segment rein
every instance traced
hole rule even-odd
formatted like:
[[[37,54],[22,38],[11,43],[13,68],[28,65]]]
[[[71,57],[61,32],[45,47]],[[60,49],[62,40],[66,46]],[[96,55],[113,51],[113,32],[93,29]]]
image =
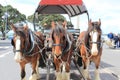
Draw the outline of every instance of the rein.
[[[103,42],[102,41],[92,42],[94,41],[89,41],[90,44],[97,44],[99,48],[99,49],[103,46]]]

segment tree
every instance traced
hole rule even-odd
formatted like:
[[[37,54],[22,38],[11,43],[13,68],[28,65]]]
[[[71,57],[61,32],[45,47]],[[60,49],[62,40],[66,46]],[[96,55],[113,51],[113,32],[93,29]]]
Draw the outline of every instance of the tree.
[[[0,30],[2,33],[3,37],[5,37],[6,32],[7,34],[6,29],[9,29],[8,24],[9,22],[16,23],[20,21],[25,21],[26,20],[26,16],[25,15],[20,13],[17,9],[14,8],[10,5],[4,6],[0,5]]]
[[[0,3],[0,26],[1,28],[2,20],[3,12],[2,14],[3,10],[2,12],[3,7]]]
[[[10,5],[4,7],[4,13],[6,8],[9,16],[8,19],[8,20],[14,23],[21,21],[25,21],[26,20],[26,16],[25,15],[20,13],[17,9],[14,8]]]
[[[51,15],[47,14],[42,14],[38,15],[38,18],[36,22],[40,25],[44,27],[45,28],[49,28],[51,25],[52,20],[53,21],[58,21],[56,22],[61,21],[62,23],[65,19],[66,21],[65,17],[59,14],[49,14]],[[31,22],[33,21],[33,17],[35,16],[32,15],[30,16],[29,16],[27,20]]]

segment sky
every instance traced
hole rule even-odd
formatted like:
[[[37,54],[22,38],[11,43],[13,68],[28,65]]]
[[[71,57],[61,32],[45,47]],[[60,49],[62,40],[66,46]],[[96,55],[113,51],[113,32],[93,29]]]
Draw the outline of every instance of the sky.
[[[97,20],[101,19],[101,28],[104,34],[105,32],[105,34],[111,32],[116,33],[114,34],[120,33],[120,7],[119,3],[120,5],[120,0],[83,0],[84,3],[88,11],[90,19],[93,21],[99,21]],[[38,5],[40,0],[0,0],[0,4],[2,4],[4,6],[8,4],[12,5],[12,7],[17,8],[19,11],[27,16],[32,15],[35,11]],[[77,21],[78,17],[79,17],[79,27],[81,31],[83,31],[87,29],[88,25],[87,15],[85,14],[81,14],[83,15],[80,15],[77,17],[75,17],[71,18],[71,20],[74,26],[76,27],[77,25]]]

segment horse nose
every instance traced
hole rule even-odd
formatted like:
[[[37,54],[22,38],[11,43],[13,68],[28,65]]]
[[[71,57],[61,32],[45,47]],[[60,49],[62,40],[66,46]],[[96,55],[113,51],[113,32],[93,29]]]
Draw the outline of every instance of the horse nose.
[[[17,62],[21,62],[22,58],[21,53],[20,52],[16,52],[14,58],[15,61]]]
[[[62,54],[62,52],[60,51],[55,51],[55,54],[58,56]]]
[[[91,53],[94,57],[95,56],[98,54],[97,44],[93,44],[92,46]]]

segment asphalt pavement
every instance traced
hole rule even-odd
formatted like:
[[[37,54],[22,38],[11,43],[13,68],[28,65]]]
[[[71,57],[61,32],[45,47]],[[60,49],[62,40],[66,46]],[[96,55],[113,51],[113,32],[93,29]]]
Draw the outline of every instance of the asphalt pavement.
[[[12,50],[13,49],[10,43],[12,41],[8,40],[0,40],[0,80],[20,80],[20,69],[19,64],[14,61],[14,54]],[[101,60],[100,69],[100,74],[101,80],[120,80],[120,63],[119,65],[120,57],[120,49],[112,49],[108,48],[105,44],[103,47],[103,52]],[[71,74],[71,80],[78,80],[80,75],[78,71],[75,67],[76,66],[72,65]],[[41,77],[41,80],[45,80],[46,74],[47,73],[46,68],[42,69],[43,68],[39,68]],[[27,77],[26,75],[27,80],[28,80],[28,79],[31,74],[31,67],[28,63],[26,66],[26,71]],[[94,65],[93,62],[90,66],[90,73],[92,80],[93,80],[94,74]],[[51,80],[53,80],[54,76],[54,69],[51,69]]]
[[[119,63],[120,59],[120,48],[113,49],[109,48],[105,43],[103,47],[103,52],[101,62],[101,67],[106,68],[106,71],[107,69],[110,73],[111,71],[111,75],[112,74],[118,78],[118,80],[120,80],[120,61]]]

